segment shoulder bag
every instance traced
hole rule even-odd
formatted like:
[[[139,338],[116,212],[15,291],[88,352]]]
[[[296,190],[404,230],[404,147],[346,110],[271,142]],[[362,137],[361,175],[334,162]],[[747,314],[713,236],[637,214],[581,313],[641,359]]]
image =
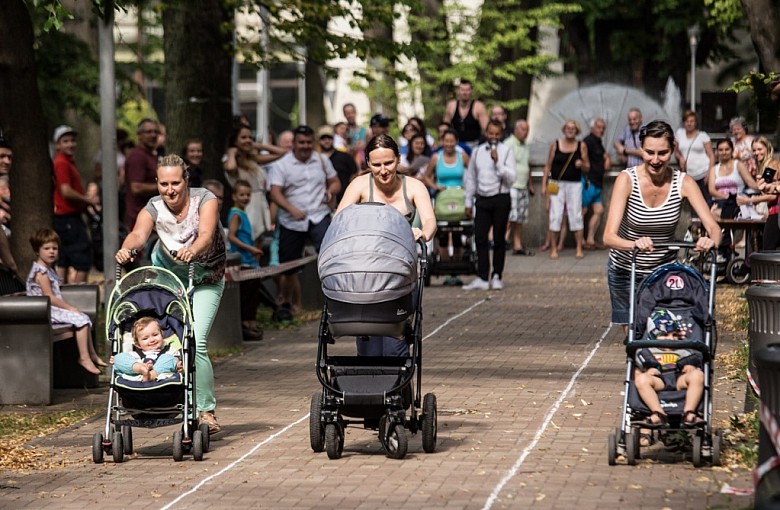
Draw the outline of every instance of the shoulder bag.
[[[557,195],[559,191],[559,181],[567,169],[570,163],[572,158],[579,148],[579,143],[577,149],[570,154],[565,164],[563,169],[558,176],[558,179],[554,180],[550,179],[547,183],[547,191],[548,195]]]

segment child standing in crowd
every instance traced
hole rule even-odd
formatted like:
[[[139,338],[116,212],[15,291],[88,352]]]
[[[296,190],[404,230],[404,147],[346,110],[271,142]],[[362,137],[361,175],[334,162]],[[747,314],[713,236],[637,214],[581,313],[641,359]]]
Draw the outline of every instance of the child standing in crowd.
[[[228,215],[228,239],[230,252],[241,254],[241,266],[247,268],[259,268],[258,259],[264,252],[253,244],[252,227],[246,209],[252,197],[252,189],[250,183],[238,178],[233,187],[233,198],[234,204]],[[261,340],[263,336],[262,330],[257,327],[256,316],[260,298],[259,293],[260,279],[240,281],[240,291],[242,330],[244,341]]]
[[[172,343],[166,343],[163,337],[162,331],[156,319],[152,317],[142,317],[135,322],[132,329],[133,343],[134,347],[132,352],[121,352],[109,360],[117,372],[131,379],[136,379],[147,382],[164,378],[168,375],[176,372],[180,369],[181,357],[180,350],[174,348]]]
[[[54,230],[48,229],[40,229],[29,239],[33,250],[37,255],[37,259],[33,264],[26,281],[27,295],[32,296],[48,296],[51,301],[51,320],[53,324],[69,324],[76,327],[76,340],[79,353],[79,363],[84,369],[93,374],[100,374],[99,368],[108,365],[98,357],[91,340],[91,321],[89,317],[63,300],[60,288],[60,279],[53,267],[59,256],[60,238]]]

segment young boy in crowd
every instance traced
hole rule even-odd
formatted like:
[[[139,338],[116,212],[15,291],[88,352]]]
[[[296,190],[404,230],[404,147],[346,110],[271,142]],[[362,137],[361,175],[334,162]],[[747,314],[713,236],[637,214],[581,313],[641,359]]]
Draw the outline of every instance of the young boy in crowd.
[[[263,255],[263,251],[254,245],[252,237],[252,228],[245,210],[251,199],[252,187],[247,181],[239,179],[234,183],[232,196],[234,203],[228,215],[228,238],[230,251],[241,255],[241,265],[245,268],[260,268],[258,258]],[[260,281],[256,279],[240,281],[240,288],[241,314],[243,339],[247,341],[254,341],[261,340],[263,336],[263,330],[258,328],[256,320],[257,310],[260,301],[259,290]]]

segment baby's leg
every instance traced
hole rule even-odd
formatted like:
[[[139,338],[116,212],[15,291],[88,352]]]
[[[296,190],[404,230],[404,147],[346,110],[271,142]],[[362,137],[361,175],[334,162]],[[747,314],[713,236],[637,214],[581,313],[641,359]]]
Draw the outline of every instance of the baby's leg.
[[[635,386],[640,397],[650,411],[664,414],[658,397],[657,392],[663,390],[664,386],[663,380],[659,377],[654,376],[647,372],[642,372],[637,369],[634,377]]]
[[[175,373],[177,370],[177,359],[173,356],[164,352],[163,354],[160,354],[154,364],[154,370],[157,374],[166,373]]]
[[[114,358],[114,367],[117,372],[123,374],[134,374],[145,375],[148,373],[148,369],[146,365],[139,361],[129,353],[118,353]]]
[[[703,395],[704,387],[704,374],[701,369],[695,368],[684,373],[677,378],[677,386],[678,390],[686,390],[685,406],[684,411],[696,411]]]

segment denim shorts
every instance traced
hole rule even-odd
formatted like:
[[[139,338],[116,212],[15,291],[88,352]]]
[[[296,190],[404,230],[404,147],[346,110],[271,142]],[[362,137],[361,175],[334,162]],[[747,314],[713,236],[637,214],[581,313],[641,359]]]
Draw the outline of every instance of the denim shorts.
[[[630,288],[630,271],[617,267],[610,258],[607,265],[608,288],[609,287],[612,310],[611,322],[614,324],[629,324]],[[635,278],[636,284],[636,291],[646,275],[637,273]]]

